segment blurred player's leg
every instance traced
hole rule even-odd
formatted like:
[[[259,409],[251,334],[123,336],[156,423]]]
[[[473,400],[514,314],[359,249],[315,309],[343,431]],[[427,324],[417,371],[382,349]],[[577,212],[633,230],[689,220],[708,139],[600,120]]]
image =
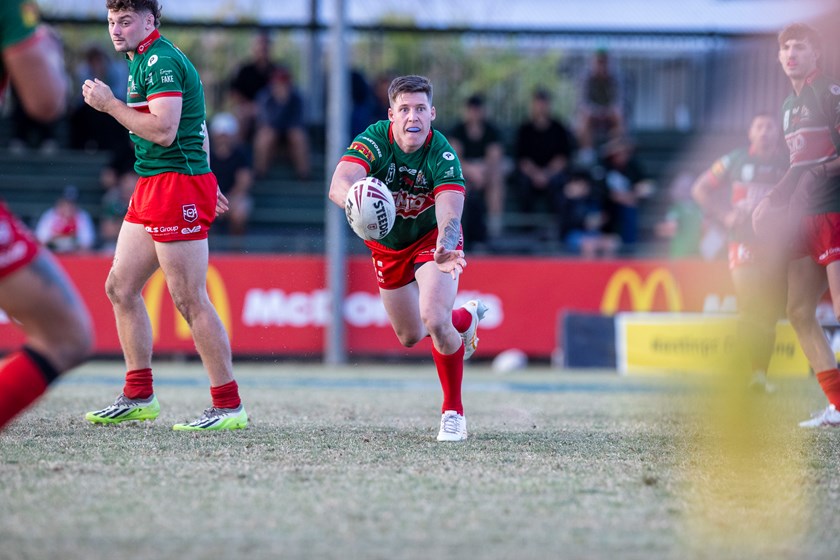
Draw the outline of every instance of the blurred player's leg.
[[[836,412],[840,405],[840,372],[837,368],[836,358],[823,330],[816,317],[816,308],[828,284],[824,269],[809,257],[805,257],[792,262],[790,266],[787,310],[788,316],[797,334],[798,340],[811,367],[816,374],[821,387],[829,402],[827,408],[816,417],[799,424],[803,427],[816,427],[826,425],[840,425],[840,413]],[[836,269],[838,263],[831,263],[830,267]]]
[[[0,365],[0,428],[40,396],[61,373],[79,364],[88,356],[93,344],[93,337],[91,321],[82,301],[63,271],[47,251],[41,249],[33,261],[0,280],[0,307],[12,318],[18,321],[28,339],[24,348],[8,356]]]

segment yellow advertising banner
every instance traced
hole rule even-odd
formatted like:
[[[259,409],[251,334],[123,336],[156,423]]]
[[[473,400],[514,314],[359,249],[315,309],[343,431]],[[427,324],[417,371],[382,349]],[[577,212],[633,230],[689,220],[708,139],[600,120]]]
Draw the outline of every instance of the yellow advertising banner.
[[[672,372],[689,373],[712,373],[725,371],[732,366],[733,355],[740,350],[737,339],[737,321],[734,315],[716,315],[684,313],[618,313],[616,317],[616,356],[619,373],[627,375],[648,374],[659,374]],[[793,329],[787,321],[777,323],[775,349],[768,371],[769,375],[802,376],[810,375],[808,363],[797,341]]]

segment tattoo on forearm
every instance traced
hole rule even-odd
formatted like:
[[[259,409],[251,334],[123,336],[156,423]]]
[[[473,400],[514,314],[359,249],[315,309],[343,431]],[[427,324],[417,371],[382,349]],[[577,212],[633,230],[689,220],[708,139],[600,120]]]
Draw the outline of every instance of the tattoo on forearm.
[[[444,228],[441,244],[444,248],[450,251],[456,249],[460,235],[460,219],[454,218],[447,222]]]

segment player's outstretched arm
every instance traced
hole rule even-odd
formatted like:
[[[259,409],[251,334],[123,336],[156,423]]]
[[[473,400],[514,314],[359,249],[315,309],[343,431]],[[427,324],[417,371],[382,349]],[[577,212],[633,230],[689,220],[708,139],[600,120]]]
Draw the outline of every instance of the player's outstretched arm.
[[[345,161],[340,161],[336,167],[330,184],[329,195],[329,199],[343,209],[345,204],[345,200],[352,184],[364,178],[367,174],[365,168],[361,165],[356,163]]]
[[[461,236],[461,218],[464,202],[464,194],[453,191],[445,191],[435,196],[435,209],[438,226],[438,236],[434,259],[441,272],[449,273],[455,281],[463,271],[467,264],[463,250],[457,249]]]

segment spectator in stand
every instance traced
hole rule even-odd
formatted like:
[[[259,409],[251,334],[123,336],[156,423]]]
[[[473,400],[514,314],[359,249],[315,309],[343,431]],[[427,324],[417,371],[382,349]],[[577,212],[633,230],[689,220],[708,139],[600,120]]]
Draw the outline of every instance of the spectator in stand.
[[[240,138],[243,142],[252,143],[256,128],[257,106],[256,100],[258,93],[266,87],[276,66],[271,57],[272,40],[267,32],[261,31],[252,39],[251,58],[238,67],[230,83],[230,95],[234,114],[239,122]]]
[[[113,150],[119,143],[130,143],[128,132],[113,119],[87,105],[79,93],[69,119],[70,137],[70,148],[95,152],[99,150]],[[127,87],[127,74],[124,64],[119,64],[101,45],[93,43],[85,49],[83,62],[76,69],[77,90],[81,92],[81,84],[89,77],[98,79],[109,85],[115,91],[124,91]]]
[[[609,194],[611,210],[611,216],[625,249],[632,250],[638,241],[639,233],[639,206],[642,201],[650,197],[655,190],[654,184],[644,173],[635,155],[635,146],[628,138],[620,137],[612,140],[603,146],[603,162],[592,172],[596,179],[602,180]]]
[[[600,48],[595,54],[592,68],[585,78],[581,88],[581,99],[578,114],[577,136],[580,143],[579,157],[582,164],[595,163],[597,149],[611,139],[621,136],[624,131],[623,101],[620,82],[610,67],[609,56],[606,50]]]
[[[464,235],[466,244],[483,244],[501,234],[504,197],[502,164],[504,153],[500,134],[496,126],[486,118],[483,97],[477,94],[468,98],[464,106],[463,120],[455,126],[448,136],[452,146],[460,158],[467,191],[464,213]]]
[[[90,214],[78,206],[78,190],[75,186],[67,185],[54,206],[49,209],[39,218],[35,231],[37,239],[48,248],[57,253],[65,253],[92,249],[95,242],[95,230]]]
[[[560,230],[560,238],[567,250],[589,259],[601,257],[606,258],[615,256],[621,245],[621,239],[613,230],[609,214],[606,209],[607,195],[603,186],[593,181],[589,172],[584,170],[574,170],[560,193],[556,204]]]
[[[278,65],[274,70],[267,86],[257,96],[257,128],[254,144],[254,166],[257,177],[265,176],[270,167],[276,150],[282,143],[287,149],[288,155],[296,175],[300,179],[307,179],[310,173],[309,162],[309,144],[308,135],[304,122],[303,100],[294,85],[291,74],[287,68]]]
[[[512,181],[520,208],[524,213],[534,213],[541,201],[547,210],[553,211],[557,197],[567,180],[567,169],[573,154],[573,137],[565,125],[551,115],[551,98],[547,91],[541,89],[534,92],[531,103],[529,119],[520,125],[516,136],[515,151],[516,165]]]
[[[248,152],[239,140],[238,122],[231,113],[219,113],[211,120],[210,163],[222,193],[228,198],[229,211],[221,216],[219,222],[232,236],[245,234],[253,203],[250,192],[253,181],[253,172]]]
[[[101,200],[101,207],[99,219],[99,234],[100,248],[104,253],[113,254],[115,250],[117,238],[129,205],[134,188],[139,176],[132,170],[124,172],[117,176],[113,185],[107,189]]]

